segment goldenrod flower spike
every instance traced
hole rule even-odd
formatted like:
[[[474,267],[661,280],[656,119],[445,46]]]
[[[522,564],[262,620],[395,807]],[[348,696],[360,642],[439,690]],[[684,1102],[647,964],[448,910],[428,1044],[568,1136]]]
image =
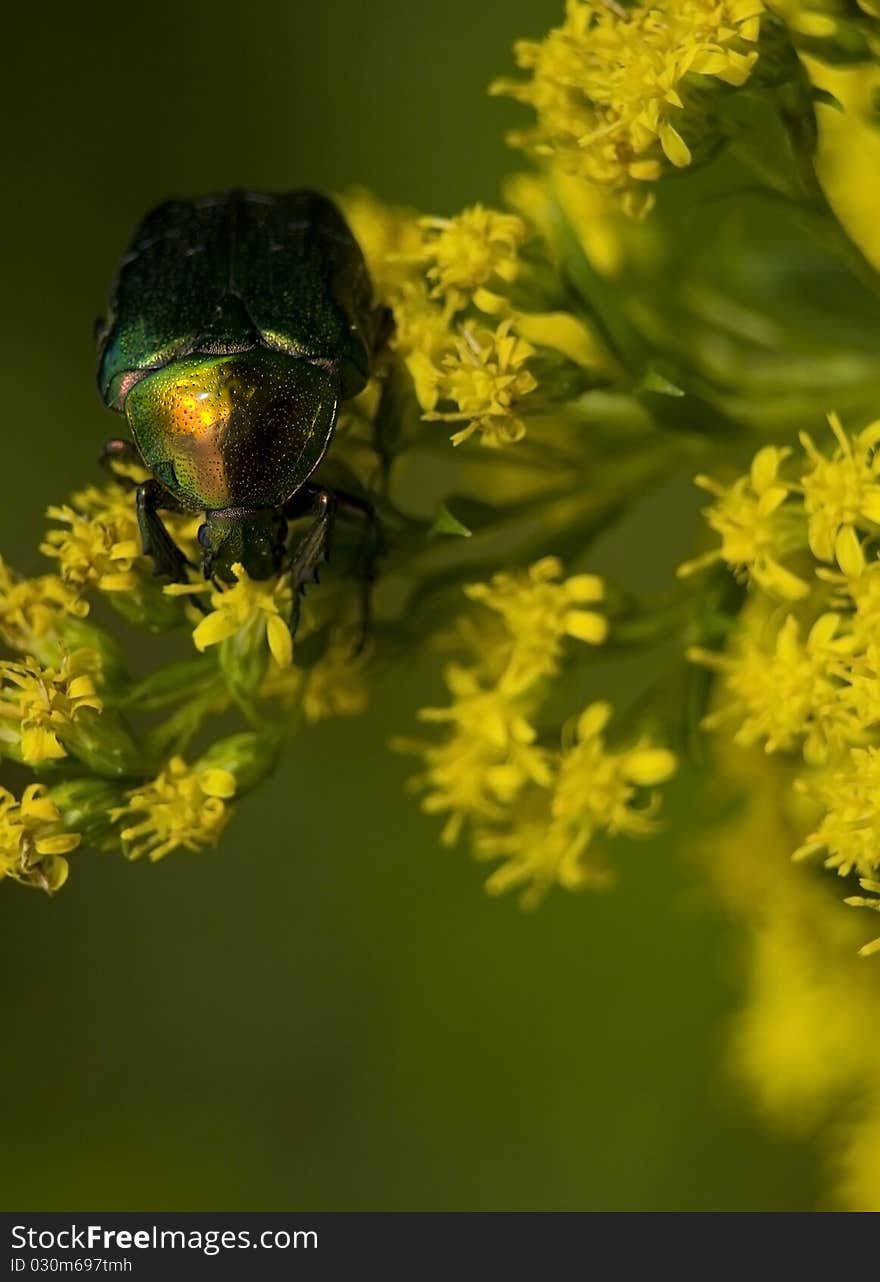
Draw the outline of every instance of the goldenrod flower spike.
[[[194,851],[216,844],[232,815],[227,803],[236,792],[236,779],[228,770],[216,768],[201,769],[188,766],[183,757],[175,756],[152,782],[130,791],[124,805],[113,812],[113,820],[120,825],[123,851],[130,860],[146,855],[153,863],[179,847]]]

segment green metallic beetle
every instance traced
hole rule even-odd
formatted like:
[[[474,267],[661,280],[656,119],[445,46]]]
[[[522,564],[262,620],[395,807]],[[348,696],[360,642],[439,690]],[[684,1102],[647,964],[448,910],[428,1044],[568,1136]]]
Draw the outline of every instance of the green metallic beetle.
[[[99,329],[98,387],[106,406],[125,414],[135,443],[114,439],[105,446],[104,461],[141,462],[153,477],[137,487],[137,512],[144,552],[153,559],[157,575],[184,579],[187,561],[161,521],[160,510],[206,513],[199,534],[204,576],[232,581],[232,566],[240,562],[251,577],[263,580],[289,567],[297,589],[314,578],[325,555],[336,509],[340,502],[371,516],[368,505],[309,482],[331,443],[340,404],[363,389],[389,329],[389,312],[375,304],[363,255],[339,210],[322,195],[306,190],[285,193],[233,191],[189,201],[167,201],[147,216],[120,265],[107,319]],[[287,520],[311,514],[314,522],[293,549],[288,549]]]

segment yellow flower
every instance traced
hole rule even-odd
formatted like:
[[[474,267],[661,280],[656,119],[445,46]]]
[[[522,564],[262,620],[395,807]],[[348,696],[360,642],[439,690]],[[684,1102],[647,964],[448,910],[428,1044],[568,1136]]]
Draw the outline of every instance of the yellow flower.
[[[34,783],[25,789],[20,802],[5,788],[0,787],[0,878],[8,877],[50,892],[59,889],[67,879],[68,865],[64,856],[80,845],[80,834],[63,831],[59,812],[44,786]]]
[[[715,496],[716,501],[703,511],[708,524],[722,538],[720,547],[680,566],[677,573],[684,578],[715,562],[722,561],[738,574],[747,576],[767,592],[784,600],[799,600],[809,592],[808,585],[780,562],[782,557],[803,545],[804,537],[801,519],[783,506],[792,489],[791,485],[779,477],[779,467],[791,451],[767,445],[756,454],[748,474],[726,487],[705,476],[698,476],[695,484]]]
[[[292,641],[289,624],[293,599],[289,576],[283,575],[265,581],[251,579],[242,565],[238,563],[232,567],[237,582],[218,586],[208,583],[170,584],[165,587],[166,594],[177,596],[208,592],[213,610],[199,621],[193,632],[193,640],[197,649],[201,651],[234,637],[247,649],[264,634],[272,656],[280,668],[289,667],[292,661]]]
[[[331,717],[360,715],[366,709],[369,697],[369,691],[364,672],[371,656],[366,648],[355,654],[351,632],[339,630],[332,633],[324,653],[305,673],[303,696],[303,710],[307,721],[312,723]]]
[[[818,560],[829,562],[835,559],[835,546],[839,533],[865,522],[880,524],[880,456],[876,448],[880,440],[880,421],[875,422],[850,438],[845,433],[838,417],[832,413],[828,419],[838,445],[830,459],[820,452],[806,433],[801,434],[801,442],[813,466],[801,478],[804,497],[804,507],[808,517],[808,533],[810,549]]]
[[[48,530],[40,550],[47,556],[58,559],[62,579],[81,592],[94,585],[107,592],[126,592],[136,588],[137,580],[133,567],[141,551],[133,491],[115,482],[102,487],[91,486],[72,495],[70,504],[48,507],[47,516],[61,524],[62,528]]]
[[[518,216],[487,209],[478,204],[449,219],[430,217],[419,220],[425,234],[419,257],[427,267],[426,275],[431,285],[431,297],[445,299],[450,311],[458,311],[472,301],[482,310],[493,312],[498,310],[499,298],[488,288],[497,278],[503,285],[515,281],[519,268],[517,251],[525,236],[525,225]]]
[[[0,639],[13,650],[33,652],[39,642],[54,634],[57,623],[65,615],[81,617],[88,613],[88,605],[78,599],[77,593],[57,575],[46,575],[30,579],[20,577],[0,558]]]
[[[600,601],[604,598],[604,582],[596,575],[582,574],[563,579],[563,564],[556,557],[545,557],[525,571],[497,573],[488,584],[473,584],[464,589],[469,598],[498,613],[503,620],[510,639],[500,650],[504,669],[498,685],[510,694],[518,694],[540,679],[558,671],[563,641],[570,637],[595,646],[605,640],[608,630],[607,620],[594,610],[582,608]]]
[[[530,344],[510,332],[510,320],[505,320],[493,331],[475,331],[466,325],[455,342],[455,351],[442,358],[430,407],[423,417],[428,421],[463,422],[467,425],[451,437],[456,446],[478,432],[484,445],[497,447],[518,441],[525,435],[526,427],[519,415],[519,405],[537,386],[536,380],[525,364],[535,352]],[[456,409],[438,412],[433,406],[450,402]]]
[[[180,756],[174,756],[154,780],[130,792],[125,805],[111,812],[114,822],[123,824],[120,835],[126,858],[136,859],[146,855],[153,863],[179,847],[194,851],[216,844],[232,814],[226,802],[235,795],[235,777],[226,769],[190,767]]]
[[[630,6],[598,0],[567,0],[565,21],[541,42],[519,41],[514,48],[516,63],[531,74],[527,81],[497,80],[489,92],[507,95],[534,108],[537,118],[534,128],[509,135],[510,143],[542,158],[552,157],[566,170],[620,195],[627,212],[641,213],[651,202],[642,185],[655,181],[670,166],[678,169],[691,163],[689,140],[698,142],[711,126],[709,94],[697,91],[693,77],[713,78],[736,87],[746,82],[758,57],[756,48],[763,5],[760,0],[659,0]]]
[[[795,852],[794,859],[803,859],[826,850],[825,867],[836,869],[841,876],[848,876],[854,869],[861,877],[870,878],[880,867],[880,845],[877,840],[877,833],[880,828],[880,748],[871,746],[864,748],[852,747],[840,767],[808,784],[809,791],[821,804],[824,814],[819,824]]]
[[[31,658],[22,663],[0,662],[0,750],[6,743],[24,763],[32,765],[64,757],[67,753],[62,740],[80,711],[87,708],[100,712],[103,704],[96,694],[93,676],[97,656],[92,652],[80,651],[63,659],[58,670],[44,669]]]
[[[729,721],[740,722],[733,741],[746,748],[762,741],[766,752],[789,751],[802,745],[804,757],[808,762],[821,762],[827,757],[830,744],[839,743],[853,728],[844,704],[839,700],[841,660],[845,660],[852,647],[851,637],[839,633],[842,618],[833,612],[821,615],[811,627],[805,642],[801,640],[799,622],[790,614],[776,631],[760,617],[748,616],[729,654],[692,648],[686,657],[722,673],[730,700],[703,720],[706,728],[715,731]]]
[[[859,885],[869,893],[869,897],[861,896],[846,897],[845,901],[849,906],[864,907],[880,912],[880,881],[867,878],[862,878]],[[861,956],[869,956],[880,951],[880,936],[861,947],[859,951]]]
[[[451,813],[441,836],[445,845],[456,842],[466,819],[497,819],[530,780],[545,787],[551,782],[546,753],[535,745],[536,734],[519,705],[497,689],[484,687],[473,670],[450,664],[445,676],[454,701],[447,707],[422,709],[418,715],[421,721],[451,725],[449,737],[440,744],[398,739],[396,748],[423,756],[427,770],[413,781],[414,789],[426,792],[421,807],[430,814]]]

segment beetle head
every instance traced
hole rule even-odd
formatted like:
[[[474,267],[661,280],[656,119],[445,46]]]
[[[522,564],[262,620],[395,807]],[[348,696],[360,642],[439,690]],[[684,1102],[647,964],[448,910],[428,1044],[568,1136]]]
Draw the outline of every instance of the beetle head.
[[[266,579],[280,572],[284,555],[287,523],[282,515],[275,509],[231,509],[207,511],[205,523],[199,529],[198,537],[202,552],[205,578],[216,578],[229,582],[235,582],[234,565],[241,564],[252,579]]]

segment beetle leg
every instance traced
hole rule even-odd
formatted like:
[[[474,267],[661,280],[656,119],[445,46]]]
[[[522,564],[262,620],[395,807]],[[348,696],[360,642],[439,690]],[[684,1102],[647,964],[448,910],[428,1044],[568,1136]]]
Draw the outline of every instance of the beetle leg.
[[[300,597],[309,583],[317,582],[320,565],[329,559],[330,540],[337,512],[341,511],[364,520],[366,533],[355,556],[354,568],[361,590],[359,629],[354,653],[359,654],[367,641],[371,617],[372,586],[378,571],[378,563],[384,547],[380,526],[374,509],[368,501],[342,491],[326,489],[306,485],[283,510],[286,517],[295,518],[310,512],[314,518],[312,524],[289,554],[285,566],[290,572],[295,595],[291,628],[294,633],[298,622]]]
[[[182,510],[176,501],[160,483],[152,479],[138,485],[136,495],[137,517],[144,554],[152,559],[154,564],[154,574],[178,582],[187,581],[186,568],[189,563],[183,553],[173,541],[159,515],[159,509],[175,511]]]
[[[313,517],[312,523],[297,543],[288,552],[284,567],[291,572],[292,587],[299,593],[310,583],[317,583],[320,565],[328,559],[330,538],[337,506],[335,493],[329,489],[313,486],[304,486],[283,512],[290,519],[309,514]]]
[[[336,512],[336,496],[331,490],[308,485],[302,488],[284,510],[284,515],[292,519],[309,512],[313,517],[312,523],[300,539],[288,552],[283,568],[289,570],[294,596],[290,625],[291,633],[295,634],[299,619],[301,598],[308,584],[318,582],[320,565],[328,559],[330,539]]]
[[[133,488],[139,483],[131,474],[132,469],[139,469],[143,472],[144,466],[139,453],[133,442],[122,439],[114,438],[104,443],[98,461],[120,484]]]

